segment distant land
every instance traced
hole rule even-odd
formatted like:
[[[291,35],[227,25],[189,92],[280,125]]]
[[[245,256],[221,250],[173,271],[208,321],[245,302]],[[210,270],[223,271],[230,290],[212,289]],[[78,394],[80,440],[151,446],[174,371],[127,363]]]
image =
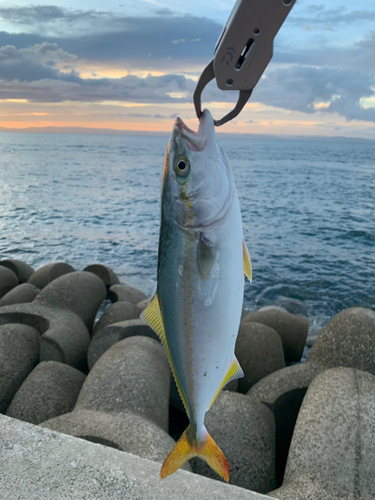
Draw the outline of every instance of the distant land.
[[[0,127],[0,132],[11,133],[34,133],[65,134],[78,134],[116,135],[159,136],[170,137],[170,132],[126,130],[106,129],[82,127],[39,127],[17,128],[10,128]],[[368,142],[375,143],[375,139],[339,136],[298,135],[265,134],[239,133],[227,133],[218,131],[218,135],[222,135],[228,137],[241,137],[249,139],[285,140],[306,140],[354,142]]]

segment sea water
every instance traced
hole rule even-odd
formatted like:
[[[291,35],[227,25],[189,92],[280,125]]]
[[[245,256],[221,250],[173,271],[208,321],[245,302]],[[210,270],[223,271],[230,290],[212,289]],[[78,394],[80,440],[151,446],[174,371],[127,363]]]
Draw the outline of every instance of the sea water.
[[[254,281],[245,285],[245,307],[251,311],[267,305],[277,304],[292,312],[308,316],[313,329],[323,326],[333,315],[346,308],[356,306],[375,308],[375,141],[261,139],[252,137],[231,137],[220,134],[219,139],[231,161],[241,205],[245,238],[251,255]],[[161,172],[167,136],[0,133],[0,259],[12,258],[23,260],[35,268],[51,262],[64,261],[80,271],[89,264],[102,263],[113,269],[121,281],[137,287],[149,296],[155,291],[160,207]]]

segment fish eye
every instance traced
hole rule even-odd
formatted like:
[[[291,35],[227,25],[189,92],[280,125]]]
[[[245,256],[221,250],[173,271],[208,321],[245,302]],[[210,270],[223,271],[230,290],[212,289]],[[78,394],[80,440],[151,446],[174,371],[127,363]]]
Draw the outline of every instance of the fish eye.
[[[186,157],[182,156],[183,157],[178,157],[175,163],[175,167],[174,168],[177,175],[181,177],[186,177],[188,174],[190,170],[190,165],[189,161]]]

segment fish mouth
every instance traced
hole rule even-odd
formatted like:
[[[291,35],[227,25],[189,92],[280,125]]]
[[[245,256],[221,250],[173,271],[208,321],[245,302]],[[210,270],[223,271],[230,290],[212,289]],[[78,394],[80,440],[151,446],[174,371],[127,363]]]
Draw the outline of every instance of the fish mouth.
[[[205,109],[202,114],[199,123],[198,131],[196,132],[189,128],[183,121],[180,117],[177,117],[174,126],[174,132],[184,140],[187,147],[192,151],[202,151],[206,145],[208,136],[207,132],[211,127],[214,131],[214,124],[212,116],[209,111]]]

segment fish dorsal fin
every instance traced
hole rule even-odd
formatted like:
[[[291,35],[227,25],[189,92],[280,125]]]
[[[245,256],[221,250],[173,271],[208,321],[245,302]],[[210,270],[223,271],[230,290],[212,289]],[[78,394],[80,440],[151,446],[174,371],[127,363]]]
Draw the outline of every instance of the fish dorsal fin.
[[[252,270],[250,256],[245,242],[243,239],[243,266],[245,275],[246,275],[250,282],[252,281]]]
[[[176,385],[183,404],[186,412],[188,415],[187,405],[177,378],[170,354],[165,333],[164,325],[159,302],[158,296],[156,293],[148,305],[141,314],[140,317],[145,323],[151,327],[153,331],[157,334],[166,352],[167,356]]]
[[[244,373],[236,357],[234,356],[229,368],[221,384],[216,392],[207,409],[207,411],[210,409],[217,396],[223,387],[231,381],[240,378],[244,377]]]

